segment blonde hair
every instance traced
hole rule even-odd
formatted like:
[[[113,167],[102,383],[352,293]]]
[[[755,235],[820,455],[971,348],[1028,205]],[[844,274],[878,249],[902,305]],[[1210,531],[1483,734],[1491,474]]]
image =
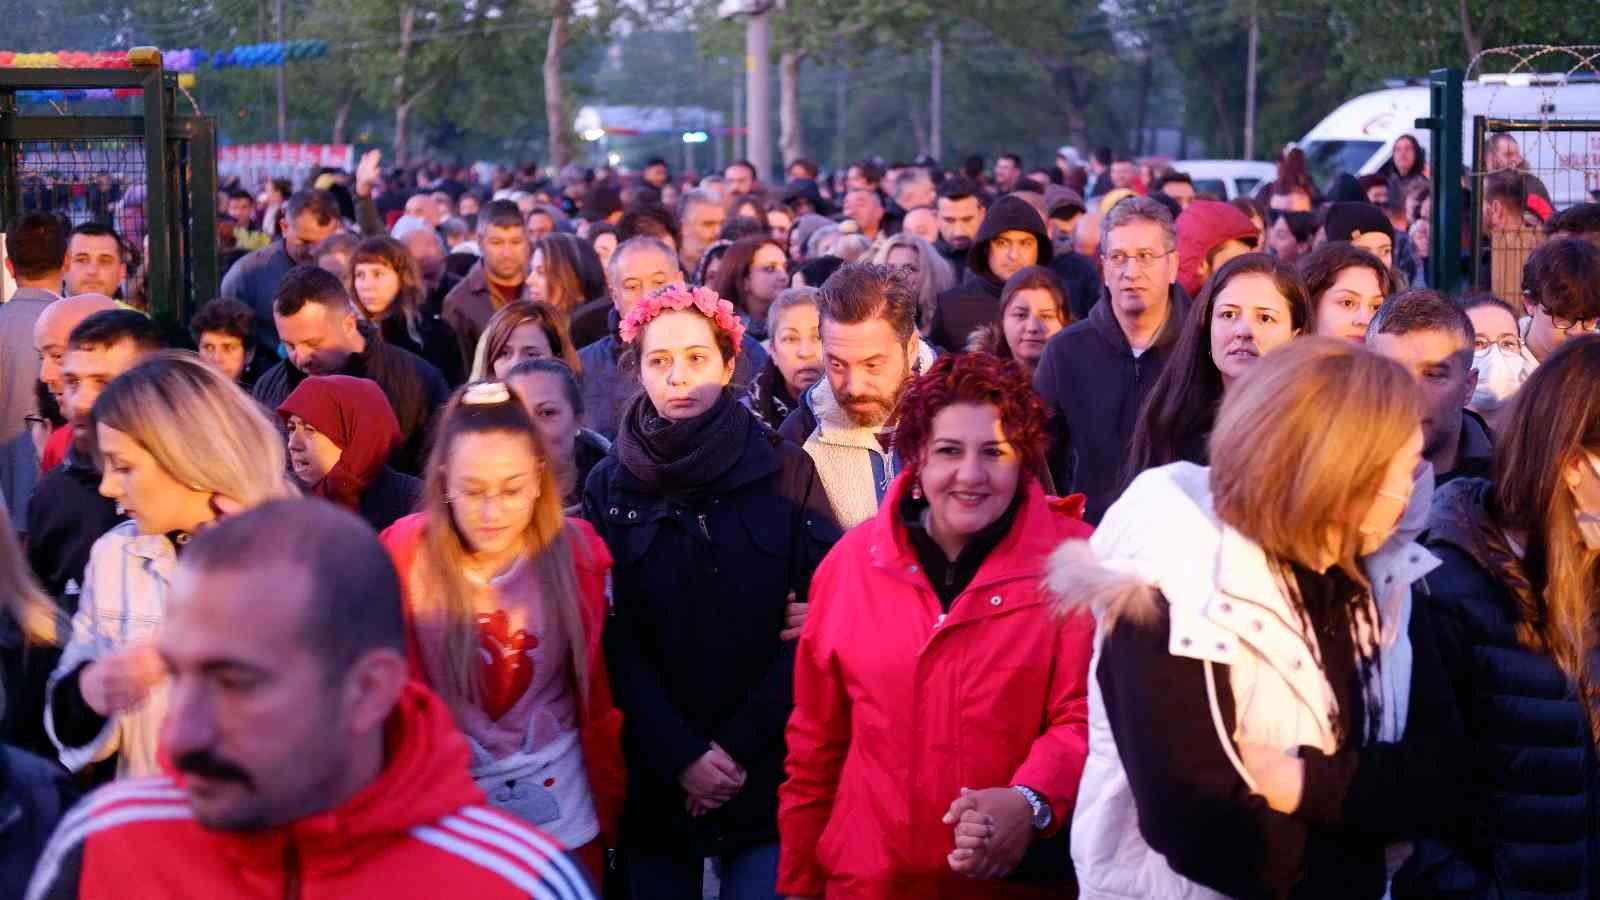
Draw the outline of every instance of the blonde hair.
[[[24,645],[58,645],[67,624],[57,605],[38,585],[25,559],[4,503],[0,503],[0,610],[9,608],[22,631]],[[3,707],[3,695],[0,695],[0,707]]]
[[[217,494],[248,507],[272,500],[300,495],[287,476],[285,442],[261,406],[234,383],[188,351],[163,351],[149,355],[112,381],[93,405],[92,421],[126,434],[146,450],[171,477],[192,489]]]
[[[412,602],[418,614],[436,616],[441,626],[443,671],[435,689],[455,711],[481,703],[478,626],[470,588],[464,574],[470,555],[450,509],[446,473],[458,437],[471,433],[501,433],[524,437],[541,465],[538,494],[525,537],[545,618],[551,630],[564,636],[569,649],[573,678],[581,703],[587,703],[589,689],[587,640],[573,548],[583,549],[565,520],[557,467],[552,463],[533,421],[514,393],[499,402],[463,402],[466,392],[482,385],[459,390],[441,415],[424,482],[422,506],[428,520],[419,550],[406,577]]]
[[[1331,533],[1337,535],[1337,564],[1356,582],[1370,589],[1356,561],[1361,549],[1361,501],[1376,498],[1390,462],[1420,425],[1419,399],[1411,376],[1398,363],[1335,339],[1306,337],[1295,340],[1265,357],[1225,395],[1209,440],[1210,480],[1217,515],[1272,556],[1322,570]]]
[[[917,254],[919,271],[913,284],[917,301],[919,329],[925,337],[932,325],[938,295],[956,285],[956,278],[954,268],[930,243],[915,235],[901,233],[880,242],[873,254],[872,262],[881,265],[888,265],[889,255],[895,248],[908,248]]]

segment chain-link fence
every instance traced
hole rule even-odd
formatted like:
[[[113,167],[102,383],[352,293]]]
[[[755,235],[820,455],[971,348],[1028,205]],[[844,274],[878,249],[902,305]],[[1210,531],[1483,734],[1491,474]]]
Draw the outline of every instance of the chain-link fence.
[[[1544,223],[1556,212],[1578,203],[1600,201],[1600,50],[1600,46],[1561,47],[1530,45],[1485,50],[1472,60],[1467,76],[1477,75],[1475,114],[1471,120],[1471,165],[1465,176],[1471,202],[1466,213],[1470,224],[1469,267],[1472,285],[1487,290],[1521,310],[1521,274],[1527,258],[1545,239]]]

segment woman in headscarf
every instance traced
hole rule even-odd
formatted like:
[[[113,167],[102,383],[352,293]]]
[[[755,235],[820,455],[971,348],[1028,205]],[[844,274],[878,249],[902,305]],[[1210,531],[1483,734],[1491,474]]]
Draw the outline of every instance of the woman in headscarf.
[[[413,510],[421,493],[421,482],[386,465],[388,458],[401,439],[397,418],[381,388],[369,379],[341,375],[309,376],[281,403],[277,411],[288,431],[287,451],[292,472],[312,494],[323,497],[357,513],[380,531]]]

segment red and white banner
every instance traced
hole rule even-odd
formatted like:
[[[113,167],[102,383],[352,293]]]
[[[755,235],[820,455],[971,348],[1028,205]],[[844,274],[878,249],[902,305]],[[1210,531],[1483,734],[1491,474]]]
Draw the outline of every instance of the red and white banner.
[[[263,179],[288,178],[297,186],[307,181],[318,169],[329,168],[353,171],[355,164],[354,146],[347,144],[323,144],[276,143],[224,146],[218,149],[218,175],[224,179],[238,177],[246,189],[254,189]]]

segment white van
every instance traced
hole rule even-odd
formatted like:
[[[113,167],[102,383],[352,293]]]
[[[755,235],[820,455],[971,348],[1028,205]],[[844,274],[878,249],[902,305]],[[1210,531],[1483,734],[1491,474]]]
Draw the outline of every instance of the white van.
[[[1427,86],[1405,86],[1368,93],[1345,102],[1310,130],[1296,145],[1304,150],[1313,179],[1326,187],[1340,171],[1359,176],[1374,173],[1389,161],[1396,138],[1411,133],[1427,151],[1430,133],[1415,126],[1416,120],[1430,115],[1430,94]],[[1600,81],[1569,81],[1563,75],[1484,75],[1478,80],[1463,84],[1463,168],[1470,168],[1473,155],[1473,118],[1477,116],[1530,120],[1551,119],[1600,121]],[[1512,131],[1532,171],[1547,184],[1554,207],[1561,208],[1586,200],[1588,191],[1600,189],[1600,129],[1575,133],[1528,131]]]
[[[1276,178],[1276,164],[1268,162],[1240,160],[1196,159],[1175,161],[1170,164],[1170,168],[1189,175],[1197,192],[1210,193],[1228,200],[1243,196],[1250,197],[1261,183],[1271,181]]]

